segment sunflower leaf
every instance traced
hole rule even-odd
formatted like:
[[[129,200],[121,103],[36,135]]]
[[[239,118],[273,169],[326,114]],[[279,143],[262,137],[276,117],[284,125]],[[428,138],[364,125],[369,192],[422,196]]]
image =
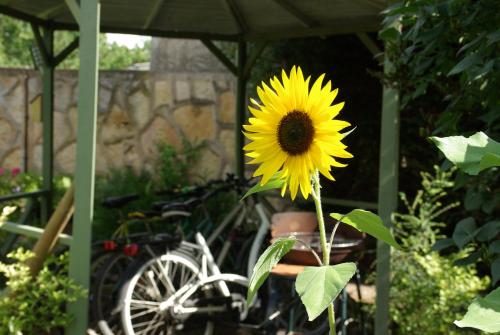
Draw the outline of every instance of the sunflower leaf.
[[[467,311],[462,320],[455,320],[455,325],[462,328],[467,327],[475,328],[488,333],[495,333],[500,331],[500,288],[498,288],[486,295],[484,298],[478,297],[470,304]]]
[[[296,238],[293,236],[288,236],[290,237],[276,239],[274,243],[267,248],[259,258],[255,266],[249,283],[247,295],[247,304],[250,305],[258,290],[262,285],[268,276],[270,272],[281,259],[285,255],[290,251],[296,242]]]
[[[500,166],[500,144],[492,139],[482,132],[479,132],[469,137],[458,136],[442,137],[444,138],[435,137],[429,137],[444,154],[446,158],[456,165],[461,170],[470,175],[476,175],[481,171],[488,168],[496,166]]]
[[[280,178],[280,174],[276,173],[266,184],[262,185],[258,183],[248,190],[242,198],[241,200],[242,200],[253,194],[273,189],[281,188],[285,182],[285,179]]]
[[[344,216],[341,214],[335,213],[331,213],[330,216],[335,219],[347,224],[355,228],[359,231],[364,232],[388,244],[397,249],[400,249],[400,245],[396,242],[390,231],[383,223],[382,219],[377,215],[368,211],[359,209],[355,209]]]
[[[305,267],[303,272],[299,273],[296,280],[295,288],[300,297],[302,302],[306,308],[309,321],[311,321],[318,317],[338,295],[347,284],[356,271],[356,265],[353,263],[342,263],[333,266]]]

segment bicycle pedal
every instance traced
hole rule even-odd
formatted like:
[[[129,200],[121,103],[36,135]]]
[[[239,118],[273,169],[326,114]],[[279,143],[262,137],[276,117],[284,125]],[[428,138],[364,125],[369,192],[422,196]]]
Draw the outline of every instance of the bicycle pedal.
[[[198,307],[214,305],[225,305],[230,306],[232,302],[232,301],[231,297],[209,297],[205,298],[200,298],[191,302],[192,306],[188,306],[191,304],[186,303],[185,306],[188,307]]]

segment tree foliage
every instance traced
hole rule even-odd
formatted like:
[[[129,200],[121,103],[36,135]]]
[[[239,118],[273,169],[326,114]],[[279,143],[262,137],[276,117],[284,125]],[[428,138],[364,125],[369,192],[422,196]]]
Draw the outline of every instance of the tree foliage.
[[[34,37],[30,25],[25,22],[8,17],[0,14],[0,67],[18,67],[25,68],[34,66],[31,56],[30,48],[34,41]],[[101,34],[99,39],[100,69],[124,69],[136,63],[145,62],[149,61],[150,57],[150,42],[146,42],[142,47],[129,48],[115,43],[108,43],[105,34]],[[66,31],[56,31],[54,34],[54,49],[56,53],[62,50],[78,36],[78,32]],[[66,69],[77,69],[79,65],[78,51],[75,51],[58,67]]]
[[[422,158],[435,150],[428,142],[429,136],[471,135],[481,130],[496,142],[500,137],[500,60],[498,56],[500,49],[500,2],[493,0],[405,0],[390,7],[385,13],[386,28],[379,35],[387,42],[386,55],[394,65],[393,71],[383,78],[387,84],[397,87],[401,91],[402,123],[418,114],[419,118],[410,130],[414,131],[412,139],[419,138],[421,145],[409,148],[402,146],[403,156],[414,161],[433,161]],[[464,207],[447,213],[446,221],[450,224],[444,231],[451,236],[455,227],[464,226],[463,219],[467,218],[479,230],[498,218],[500,211],[500,200],[498,168],[489,168],[472,177],[459,170],[455,182],[455,194],[462,198]],[[484,253],[484,244],[471,243],[466,246],[472,249],[471,257],[456,263],[481,263],[480,268],[492,269],[496,261]],[[440,241],[440,248],[450,247],[450,242]],[[444,160],[444,166],[451,166],[450,162]],[[422,150],[426,144],[429,150]],[[495,232],[493,238],[499,234]]]

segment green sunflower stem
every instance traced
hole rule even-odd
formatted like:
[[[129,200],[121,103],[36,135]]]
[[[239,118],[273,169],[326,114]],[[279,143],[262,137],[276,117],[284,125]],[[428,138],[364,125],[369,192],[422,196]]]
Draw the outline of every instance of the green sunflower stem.
[[[326,238],[324,218],[321,203],[321,196],[320,194],[321,190],[320,182],[319,173],[320,172],[316,171],[313,176],[313,188],[312,195],[315,205],[320,235],[320,242],[322,250],[323,256],[323,263],[326,267],[330,262],[330,249]],[[328,306],[328,318],[330,330],[330,335],[336,335],[334,311],[333,302]]]

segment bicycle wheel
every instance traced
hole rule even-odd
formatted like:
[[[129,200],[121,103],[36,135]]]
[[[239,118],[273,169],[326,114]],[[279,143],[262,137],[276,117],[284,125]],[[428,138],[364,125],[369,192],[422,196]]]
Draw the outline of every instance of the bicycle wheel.
[[[121,310],[122,325],[126,335],[153,334],[174,334],[185,333],[196,334],[196,328],[201,328],[202,334],[206,325],[202,322],[186,322],[186,318],[181,318],[172,314],[169,309],[161,311],[159,307],[161,302],[165,301],[182,287],[199,281],[202,277],[199,266],[196,261],[184,254],[172,252],[149,260],[135,273],[123,287],[121,295],[122,311]]]
[[[125,255],[121,252],[115,252],[109,257],[104,265],[102,265],[91,288],[92,306],[92,312],[95,322],[98,322],[102,320],[107,321],[108,325],[113,332],[118,335],[123,333],[120,329],[120,322],[119,318],[113,318],[113,309],[115,309],[119,295],[121,286],[123,285],[126,272],[132,261],[131,258]]]

